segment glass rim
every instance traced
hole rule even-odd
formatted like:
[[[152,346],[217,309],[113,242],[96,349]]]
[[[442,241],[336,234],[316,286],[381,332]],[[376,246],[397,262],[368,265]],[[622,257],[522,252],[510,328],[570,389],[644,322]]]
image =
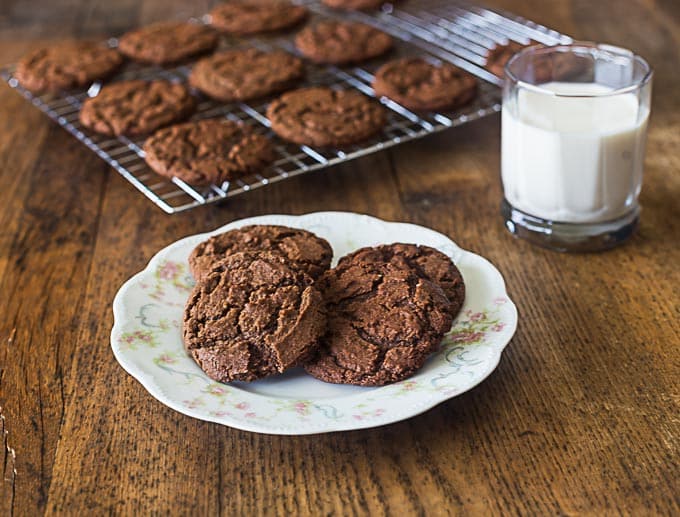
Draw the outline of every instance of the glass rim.
[[[575,41],[571,43],[549,46],[537,44],[526,47],[515,54],[505,63],[504,70],[507,78],[519,87],[553,97],[578,98],[588,98],[607,97],[634,92],[644,87],[651,79],[653,75],[653,70],[646,60],[628,49],[611,45],[585,41]],[[641,65],[645,75],[638,81],[632,84],[606,92],[585,94],[559,93],[543,88],[539,85],[532,84],[521,80],[510,70],[511,65],[527,54],[562,52],[560,51],[572,51],[578,48],[591,51],[596,50],[627,57]]]

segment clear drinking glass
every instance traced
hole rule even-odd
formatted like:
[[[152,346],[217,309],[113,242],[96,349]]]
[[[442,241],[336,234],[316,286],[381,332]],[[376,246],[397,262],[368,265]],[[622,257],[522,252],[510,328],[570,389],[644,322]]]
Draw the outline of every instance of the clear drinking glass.
[[[504,196],[502,211],[506,226],[512,233],[544,246],[563,251],[591,251],[609,248],[623,241],[633,233],[639,218],[638,196],[641,188],[647,127],[650,110],[652,72],[645,60],[625,49],[601,44],[579,43],[549,47],[535,46],[526,48],[511,58],[506,65],[506,81],[503,95],[501,172]]]

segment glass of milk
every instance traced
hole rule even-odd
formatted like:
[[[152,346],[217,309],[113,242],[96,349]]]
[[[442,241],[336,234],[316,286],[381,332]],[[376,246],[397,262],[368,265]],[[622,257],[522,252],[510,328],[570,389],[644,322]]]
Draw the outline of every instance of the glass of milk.
[[[593,43],[575,43],[550,47],[535,46],[526,48],[511,58],[506,65],[506,81],[503,95],[501,172],[504,195],[502,210],[506,226],[512,233],[541,245],[563,251],[591,251],[609,248],[621,242],[631,235],[639,219],[638,197],[641,188],[647,127],[650,109],[652,72],[646,61],[626,49]]]

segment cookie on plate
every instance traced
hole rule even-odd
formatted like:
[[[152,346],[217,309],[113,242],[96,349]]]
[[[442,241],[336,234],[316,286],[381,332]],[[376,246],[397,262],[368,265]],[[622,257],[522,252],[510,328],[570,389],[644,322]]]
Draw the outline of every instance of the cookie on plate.
[[[322,21],[299,32],[295,39],[295,45],[301,53],[311,60],[318,63],[347,64],[361,62],[382,55],[392,48],[393,40],[389,35],[371,26],[356,22],[330,21]]]
[[[366,10],[375,9],[382,5],[386,0],[322,0],[323,3],[331,8],[345,10]]]
[[[430,354],[437,350],[444,335],[451,328],[452,318],[448,310],[449,303],[441,288],[432,282],[418,277],[415,272],[386,263],[353,262],[349,261],[325,273],[318,283],[327,305],[328,315],[327,329],[316,356],[305,365],[306,371],[321,381],[368,386],[378,386],[399,381],[408,377],[421,368]]]
[[[360,93],[352,90],[338,91],[325,87],[313,87],[288,92],[272,102],[267,109],[267,116],[270,121],[272,129],[282,138],[300,145],[325,146],[342,146],[362,141],[379,132],[386,122],[385,109],[379,104]]]
[[[435,283],[440,287],[450,302],[449,312],[453,318],[458,314],[465,300],[465,285],[461,273],[449,257],[435,248],[423,245],[398,243],[362,248],[341,258],[338,264],[339,267],[347,267],[352,263],[389,263],[393,266],[414,271],[418,277]]]
[[[291,3],[285,0],[233,0],[215,7],[211,12],[211,24],[220,31],[236,35],[244,35],[283,30],[298,24],[306,18],[308,13],[306,8]]]
[[[468,103],[475,97],[477,90],[477,81],[474,76],[449,63],[433,64],[421,58],[404,58],[388,62],[379,68],[374,77],[372,85],[377,95],[384,96],[389,98],[413,111],[452,109]]]
[[[301,270],[315,280],[330,267],[333,252],[329,242],[309,231],[277,225],[250,225],[215,235],[196,246],[189,257],[189,266],[194,277],[199,281],[203,278],[213,269],[214,265],[220,261],[226,256],[237,252],[250,251],[255,252],[266,251],[275,252],[285,257],[290,268]]]
[[[133,60],[160,65],[179,62],[193,56],[212,51],[218,45],[218,34],[210,27],[197,23],[175,22],[160,22],[125,33],[119,40],[119,50]]]
[[[122,64],[123,58],[118,51],[95,43],[79,41],[69,41],[38,49],[21,58],[17,66],[14,76],[22,86],[34,93],[53,92],[87,86],[94,81],[104,79],[112,75]]]
[[[325,328],[325,314],[322,296],[314,286],[312,278],[300,271],[290,268],[286,259],[278,254],[266,252],[235,253],[226,257],[203,279],[194,288],[187,301],[184,314],[183,333],[185,348],[208,376],[219,382],[250,381],[282,372],[308,358],[316,349]]]
[[[211,97],[224,102],[243,101],[283,91],[291,87],[305,75],[304,62],[299,58],[283,51],[266,52],[253,48],[222,51],[201,60],[193,67],[189,80],[190,85]]]
[[[253,131],[251,127],[224,119],[206,119],[171,126],[157,131],[144,143],[145,160],[156,173],[170,178],[176,177],[190,184],[200,186],[211,184],[221,184],[225,181],[230,181],[251,173],[257,172],[273,161],[274,157],[273,148],[268,138]]]
[[[159,128],[181,120],[189,116],[195,110],[195,101],[186,87],[181,84],[162,80],[147,81],[141,80],[128,80],[104,86],[96,97],[85,100],[79,114],[79,118],[82,125],[96,132],[114,136],[126,135],[135,136],[147,134]]]

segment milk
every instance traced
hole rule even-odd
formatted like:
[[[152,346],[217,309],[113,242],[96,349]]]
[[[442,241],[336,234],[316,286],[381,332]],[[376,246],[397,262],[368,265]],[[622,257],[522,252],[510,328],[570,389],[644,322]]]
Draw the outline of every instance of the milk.
[[[505,100],[502,111],[502,178],[505,197],[513,207],[531,215],[552,221],[580,223],[601,222],[615,219],[627,213],[635,206],[642,180],[644,149],[648,112],[647,108],[640,109],[636,95],[632,93],[597,97],[558,97],[519,87],[516,99]],[[569,83],[554,82],[540,85],[540,89],[568,95],[601,95],[613,91],[608,87],[591,83]]]

